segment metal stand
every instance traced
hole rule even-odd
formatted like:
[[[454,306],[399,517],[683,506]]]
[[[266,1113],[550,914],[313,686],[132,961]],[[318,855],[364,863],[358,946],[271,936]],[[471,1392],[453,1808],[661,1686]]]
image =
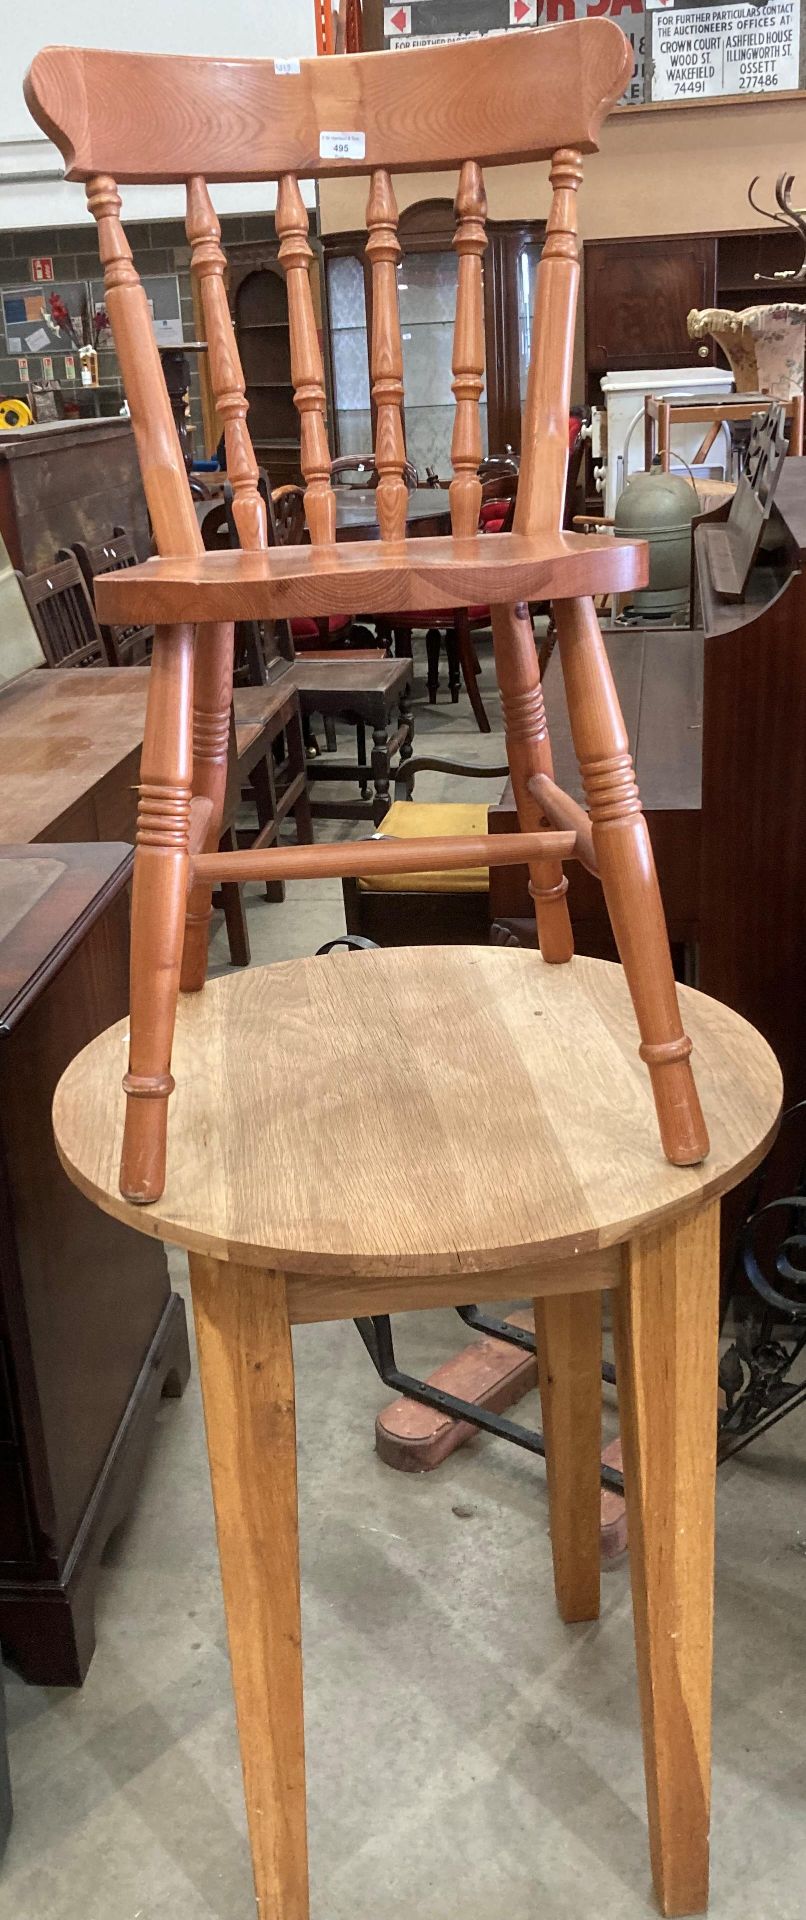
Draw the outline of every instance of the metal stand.
[[[729,1459],[806,1401],[806,1373],[793,1380],[788,1377],[806,1347],[806,1157],[802,1159],[790,1195],[764,1200],[769,1181],[768,1162],[763,1165],[756,1180],[752,1206],[737,1241],[736,1268],[746,1277],[763,1307],[751,1310],[719,1364],[719,1380],[726,1403],[720,1415],[719,1460]],[[805,1122],[806,1100],[785,1111],[782,1124],[790,1131]],[[778,1239],[779,1217],[783,1215],[783,1239]],[[773,1272],[777,1285],[767,1276]]]
[[[429,1406],[442,1413],[467,1422],[541,1457],[546,1457],[542,1434],[454,1395],[431,1386],[427,1382],[398,1370],[389,1315],[356,1318],[355,1324],[381,1380],[398,1394]],[[527,1352],[535,1353],[535,1339],[528,1331],[485,1315],[473,1304],[455,1309],[463,1322],[474,1330],[509,1343]],[[601,1485],[609,1491],[623,1495],[623,1476],[618,1470],[603,1464],[601,1470]],[[616,1378],[612,1366],[604,1365],[601,1378],[612,1384]]]

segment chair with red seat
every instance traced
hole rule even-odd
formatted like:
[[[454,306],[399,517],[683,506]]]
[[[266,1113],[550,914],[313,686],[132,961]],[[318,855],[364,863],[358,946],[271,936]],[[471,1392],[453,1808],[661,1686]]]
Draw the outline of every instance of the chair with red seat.
[[[427,685],[430,705],[436,704],[439,685],[440,654],[444,637],[448,668],[448,684],[452,704],[458,702],[462,677],[480,732],[491,732],[490,723],[478,684],[480,665],[471,635],[475,631],[489,631],[491,624],[491,608],[485,604],[455,609],[452,618],[435,609],[414,614],[406,625],[396,621],[394,631],[396,653],[411,652],[413,631],[424,628],[427,663]],[[508,531],[512,526],[517,488],[518,462],[512,459],[481,462],[478,475],[483,489],[478,528],[483,532]],[[484,480],[485,466],[507,470]],[[508,497],[501,495],[504,487]]]
[[[373,646],[373,637],[365,627],[356,628],[354,616],[350,614],[333,614],[314,618],[295,616],[288,622],[295,651],[306,652],[356,645],[362,647]],[[272,490],[270,498],[266,489],[261,490],[267,510],[269,538],[279,545],[294,545],[303,542],[305,531],[304,489],[292,482]]]

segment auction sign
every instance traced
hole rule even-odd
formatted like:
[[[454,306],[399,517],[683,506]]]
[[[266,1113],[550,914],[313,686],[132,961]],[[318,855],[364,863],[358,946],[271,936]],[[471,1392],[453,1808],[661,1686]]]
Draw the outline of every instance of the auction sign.
[[[799,88],[799,50],[800,0],[767,0],[761,5],[740,3],[721,6],[680,7],[659,5],[657,0],[648,0],[651,24],[651,99],[661,101],[769,93]]]

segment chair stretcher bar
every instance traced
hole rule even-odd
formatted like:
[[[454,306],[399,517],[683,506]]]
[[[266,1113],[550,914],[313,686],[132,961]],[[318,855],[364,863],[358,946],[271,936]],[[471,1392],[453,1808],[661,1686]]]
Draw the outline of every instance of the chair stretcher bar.
[[[226,853],[197,853],[191,857],[190,884],[230,882],[242,883],[272,879],[352,877],[428,872],[461,868],[531,864],[548,859],[563,860],[579,857],[576,831],[547,831],[490,836],[435,836],[420,840],[382,839],[330,845],[298,846]]]

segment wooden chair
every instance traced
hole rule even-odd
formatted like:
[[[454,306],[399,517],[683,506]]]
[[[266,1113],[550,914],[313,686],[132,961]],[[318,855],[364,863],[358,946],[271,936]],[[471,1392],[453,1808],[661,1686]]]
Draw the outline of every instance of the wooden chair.
[[[234,624],[233,707],[235,755],[240,803],[255,807],[256,829],[232,826],[226,850],[247,845],[256,849],[277,844],[280,828],[287,815],[293,815],[299,843],[311,843],[313,834],[307,779],[305,724],[293,671],[294,650],[287,621],[245,620]],[[232,509],[232,488],[225,480],[221,497],[203,513],[200,523],[205,552],[227,552],[238,544]],[[284,881],[266,879],[266,898],[280,902],[285,896]],[[269,496],[264,474],[260,475],[264,498]]]
[[[412,650],[412,631],[417,627],[425,628],[428,697],[430,705],[436,704],[439,686],[440,656],[444,637],[448,668],[448,683],[452,704],[458,703],[462,678],[480,731],[489,734],[491,727],[478,683],[480,665],[472,637],[474,631],[485,631],[490,627],[492,615],[489,605],[456,608],[450,617],[433,609],[415,614],[405,626],[397,619],[394,630],[396,652]],[[493,479],[481,479],[486,462],[480,467],[481,491],[479,530],[485,532],[510,532],[513,526],[517,489],[517,467]],[[485,516],[485,508],[495,508],[495,516],[489,521]],[[501,468],[508,468],[511,463],[501,460]]]
[[[412,57],[356,55],[302,66],[299,76],[277,75],[273,64],[51,48],[38,55],[25,81],[33,117],[62,149],[71,177],[86,179],[105,272],[105,298],[131,411],[158,558],[98,579],[98,610],[106,622],[155,624],[133,902],[132,1039],[123,1189],[147,1202],[162,1189],[176,992],[204,984],[211,883],[225,877],[268,877],[275,854],[217,855],[232,682],[232,623],[239,618],[330,615],[366,605],[392,617],[428,602],[438,608],[490,603],[510,770],[528,850],[542,954],[554,964],[573,951],[561,857],[579,857],[599,871],[634,1002],[666,1154],[676,1164],[694,1164],[707,1152],[707,1138],[680,1018],[653,859],[592,596],[645,584],[647,560],[644,546],[560,532],[567,465],[571,349],[579,273],[576,202],[584,160],[628,70],[627,42],[609,22],[592,22]],[[476,155],[461,165],[456,204],[459,275],[454,350],[452,537],[404,542],[406,499],[401,339],[396,299],[397,211],[390,170],[448,164],[465,148]],[[338,548],[326,431],[324,379],[309,276],[311,249],[298,176],[352,172],[370,174],[367,247],[373,279],[372,357],[380,540]],[[278,180],[276,223],[288,291],[291,352],[311,548],[268,546],[241,372],[224,287],[226,263],[206,180],[272,176]],[[115,175],[134,181],[179,180],[188,184],[187,228],[207,331],[211,379],[222,418],[241,552],[204,554],[142,288],[122,226]],[[525,157],[549,159],[553,195],[540,265],[515,522],[512,534],[478,537],[483,373],[482,262],[486,244],[483,166]],[[590,817],[555,788],[527,600],[554,600],[561,658]],[[330,128],[349,127],[361,163],[329,156]],[[182,139],[177,142],[176,97],[183,101]],[[494,857],[508,858],[502,835]]]
[[[714,1121],[712,1157],[693,1080],[650,847],[592,596],[646,584],[644,547],[561,532],[573,323],[579,271],[575,201],[584,161],[633,70],[632,50],[612,20],[592,18],[542,30],[407,52],[304,61],[289,75],[272,62],[46,49],[25,81],[29,108],[88,191],[105,269],[105,297],[132,414],[159,557],[97,580],[102,619],[156,624],[134,870],[132,980],[125,1118],[116,1088],[125,1027],[101,1037],[68,1068],[53,1109],[61,1157],[83,1191],[133,1226],[188,1247],[258,1906],[264,1920],[307,1920],[307,1891],[292,1323],[500,1297],[534,1294],[557,1598],[565,1620],[593,1619],[599,1607],[600,1290],[613,1290],[653,1873],[665,1914],[702,1911],[707,1891],[719,1196],[758,1162],[776,1128],[782,1085],[768,1048],[739,1017],[683,988]],[[235,621],[375,608],[384,615],[489,603],[520,833],[219,853]],[[204,994],[211,886],[217,881],[512,864],[529,864],[541,951],[456,947],[330,955],[211,982]],[[443,169],[460,161],[451,537],[406,541],[401,348],[395,294],[399,250],[392,170]],[[224,281],[225,261],[205,178],[277,178],[276,224],[286,285],[310,547],[269,547]],[[306,213],[297,179],[367,172],[379,541],[337,546]],[[187,182],[189,234],[242,551],[204,554],[144,296],[122,228],[116,181]],[[540,266],[515,524],[512,533],[478,536],[485,204],[482,165],[548,158],[553,194]],[[553,599],[568,703],[590,814],[556,789],[527,602]],[[562,861],[575,857],[600,874],[624,966],[572,956]],[[176,1145],[165,1168],[172,1051],[177,1074]],[[635,1066],[634,1006],[649,1079]]]
[[[60,549],[58,559],[76,558],[90,596],[94,598],[94,581],[100,575],[137,565],[138,557],[133,541],[123,528],[115,527],[110,539],[92,544],[75,542],[72,549]],[[142,664],[149,659],[153,643],[153,624],[129,626],[104,625],[101,631],[110,665],[124,666]]]
[[[234,687],[262,685],[283,671],[294,659],[294,647],[289,621],[279,619],[264,621],[253,620],[238,622],[235,627],[234,642]],[[232,489],[225,479],[221,495],[199,516],[203,543],[206,552],[227,552],[239,546],[232,510]]]
[[[294,653],[372,646],[374,638],[365,627],[357,627],[352,613],[311,618],[297,616],[288,623]],[[273,490],[270,495],[261,483],[261,490],[267,514],[268,545],[299,545],[305,537],[305,489],[291,482]]]
[[[331,462],[331,481],[335,484],[353,484],[372,488],[377,487],[380,477],[374,453],[339,456]],[[416,467],[406,459],[403,469],[403,477],[410,492],[419,486],[419,477]],[[348,475],[355,476],[354,480],[347,480]]]
[[[103,638],[82,573],[74,555],[68,554],[49,567],[30,575],[18,574],[19,582],[49,668],[63,668],[105,666],[109,663]]]

